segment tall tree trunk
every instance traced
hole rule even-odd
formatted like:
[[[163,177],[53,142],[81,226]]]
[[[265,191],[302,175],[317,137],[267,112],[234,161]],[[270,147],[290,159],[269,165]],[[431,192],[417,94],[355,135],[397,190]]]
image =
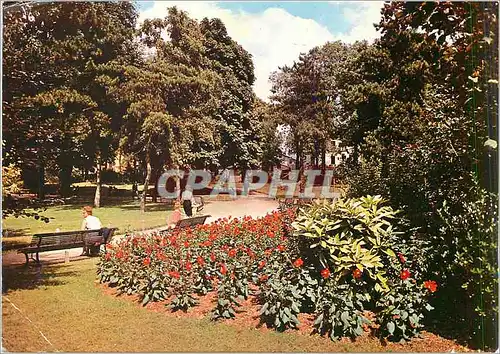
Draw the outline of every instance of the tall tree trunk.
[[[296,140],[295,147],[296,158],[295,165],[295,169],[299,169],[301,165],[300,160],[301,151],[300,150],[300,143],[297,141]]]
[[[155,168],[153,173],[152,173],[154,184],[154,188],[152,192],[152,200],[155,204],[157,202],[158,196],[157,181],[158,181],[160,169],[156,168]]]
[[[39,178],[38,185],[38,191],[37,196],[40,200],[44,199],[45,195],[45,162],[44,162],[42,157],[42,153],[40,151],[39,156],[39,169],[38,174]]]
[[[62,197],[66,197],[70,195],[71,191],[72,173],[73,164],[72,163],[72,157],[70,153],[69,154],[71,143],[70,145],[70,140],[65,136],[62,141],[61,148],[61,152],[58,158],[59,174],[59,190]]]
[[[352,162],[356,167],[358,164],[359,156],[358,145],[356,144],[354,144],[353,149]]]
[[[101,204],[101,178],[102,172],[101,161],[99,157],[97,160],[96,189],[94,201],[94,207],[99,208]]]
[[[179,200],[181,193],[180,195],[181,189],[181,178],[179,176],[175,176],[175,191],[177,196],[178,194],[178,198]],[[175,169],[179,169],[179,165],[178,164],[174,166]]]
[[[149,146],[147,147],[146,156],[146,175],[143,187],[143,192],[141,198],[140,204],[140,208],[141,212],[145,212],[146,196],[148,191],[152,168],[151,169],[151,164]]]
[[[137,162],[135,157],[134,156],[132,166],[133,166],[131,174],[132,188],[132,200],[134,200],[138,190],[137,178],[136,174],[137,168]]]
[[[241,171],[241,182],[244,182],[245,177],[247,172],[247,168],[245,167],[246,168],[242,168]]]
[[[321,167],[322,171],[325,171],[326,169],[326,143],[325,139],[322,143],[321,150],[321,158],[322,162]]]
[[[66,197],[70,195],[71,191],[71,179],[72,169],[73,167],[71,163],[67,163],[67,158],[66,161],[62,161],[60,165],[59,178],[59,185],[60,193],[62,197]]]
[[[318,166],[319,164],[320,146],[319,142],[317,138],[315,138],[314,143],[314,151],[312,164],[313,162],[314,166]]]

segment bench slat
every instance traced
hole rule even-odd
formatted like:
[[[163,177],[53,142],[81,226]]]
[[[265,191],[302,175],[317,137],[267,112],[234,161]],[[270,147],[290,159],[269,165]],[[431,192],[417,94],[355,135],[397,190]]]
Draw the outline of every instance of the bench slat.
[[[204,224],[205,220],[211,215],[205,215],[203,216],[198,216],[179,220],[176,225],[177,228],[181,228],[198,225],[200,224]]]
[[[38,253],[41,252],[53,250],[60,250],[77,247],[90,246],[105,244],[103,233],[104,227],[103,229],[93,230],[84,230],[60,232],[53,233],[37,234],[33,235],[29,246],[19,249],[17,253],[24,253],[27,260],[26,265],[28,262],[28,254],[36,253],[38,262]],[[114,233],[117,228],[110,228],[109,231],[107,241],[111,239]]]

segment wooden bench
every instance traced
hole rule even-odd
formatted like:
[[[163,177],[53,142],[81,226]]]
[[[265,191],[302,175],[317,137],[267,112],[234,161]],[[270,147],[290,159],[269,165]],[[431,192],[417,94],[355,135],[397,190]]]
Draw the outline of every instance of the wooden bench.
[[[201,216],[197,216],[189,218],[185,218],[178,221],[174,227],[174,229],[178,229],[195,226],[198,225],[202,225],[205,223],[206,219],[210,217],[212,215],[203,215]],[[167,226],[167,227],[160,228],[159,231],[163,232],[172,229]]]
[[[26,265],[28,265],[30,258],[40,264],[39,253],[54,250],[61,250],[79,247],[87,247],[87,249],[94,247],[100,247],[100,245],[108,243],[116,230],[116,228],[110,228],[107,239],[104,239],[103,230],[105,229],[91,230],[84,230],[37,234],[33,235],[29,246],[23,248],[18,250],[18,253],[23,253],[26,258]]]

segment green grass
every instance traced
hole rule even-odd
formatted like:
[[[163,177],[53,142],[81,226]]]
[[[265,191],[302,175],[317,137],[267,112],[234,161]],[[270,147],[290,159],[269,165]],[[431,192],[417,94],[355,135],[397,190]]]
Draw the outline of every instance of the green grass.
[[[266,333],[250,329],[241,329],[225,324],[212,323],[208,319],[174,318],[153,312],[122,299],[103,294],[95,282],[95,258],[63,265],[44,266],[40,275],[34,267],[19,276],[18,269],[5,272],[6,283],[9,288],[3,297],[3,345],[9,351],[32,351],[99,352],[134,352],[215,351],[327,351],[334,348],[330,342],[317,338],[310,338],[288,334]],[[22,311],[21,315],[7,300],[7,299]],[[45,341],[38,330],[44,334],[52,345]],[[22,315],[26,316],[34,323],[32,324]],[[355,350],[355,346],[350,346],[350,350]]]
[[[257,330],[224,323],[216,323],[203,319],[170,316],[144,308],[129,300],[104,294],[96,282],[96,257],[67,264],[44,265],[40,268],[4,267],[2,306],[3,320],[3,345],[8,351],[19,352],[61,351],[66,352],[170,352],[183,351],[206,352],[216,351],[277,352],[319,352],[432,351],[450,351],[450,341],[446,341],[446,346],[427,345],[427,340],[422,340],[402,346],[398,344],[382,345],[378,339],[369,337],[353,342],[346,340],[335,342],[315,336]],[[40,331],[47,338],[49,343],[41,336]],[[464,349],[453,345],[456,350]]]
[[[49,207],[42,215],[52,218],[49,223],[29,218],[17,218],[9,217],[3,221],[3,230],[2,245],[5,249],[14,248],[30,241],[31,235],[38,233],[53,232],[58,228],[62,231],[75,230],[79,230],[82,222],[81,207],[89,203],[74,203]],[[171,206],[160,204],[147,204],[145,213],[141,213],[139,207],[139,202],[121,199],[113,201],[114,205],[106,205],[100,208],[94,210],[94,215],[97,216],[105,227],[117,227],[119,232],[125,232],[131,230],[141,230],[165,225],[170,213]]]

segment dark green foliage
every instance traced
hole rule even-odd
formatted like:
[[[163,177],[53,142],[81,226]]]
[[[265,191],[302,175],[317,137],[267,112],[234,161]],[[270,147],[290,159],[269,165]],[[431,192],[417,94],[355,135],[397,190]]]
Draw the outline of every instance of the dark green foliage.
[[[363,334],[363,326],[371,323],[363,314],[364,304],[368,302],[368,297],[362,293],[356,292],[351,284],[338,285],[331,281],[327,281],[319,290],[319,294],[316,306],[316,318],[314,324],[315,331],[322,335],[328,335],[333,341],[343,337],[349,337],[354,338]]]
[[[99,3],[59,3],[23,4],[4,11],[3,76],[3,102],[4,112],[3,137],[5,145],[5,157],[26,171],[35,171],[39,175],[37,193],[43,198],[45,174],[54,173],[59,178],[60,192],[64,197],[70,193],[71,173],[74,166],[99,165],[110,161],[117,146],[114,134],[119,130],[124,109],[111,102],[102,83],[117,76],[112,69],[118,65],[136,60],[137,53],[133,39],[137,14],[132,3],[103,2]]]
[[[387,198],[393,207],[401,210],[420,239],[428,242],[424,250],[428,265],[425,274],[442,284],[438,295],[452,299],[440,307],[443,313],[455,316],[466,325],[464,329],[478,346],[496,348],[496,331],[497,297],[492,290],[498,288],[497,276],[498,266],[494,250],[498,247],[496,235],[496,198],[485,191],[497,191],[495,173],[497,151],[495,147],[498,74],[498,56],[492,54],[498,44],[497,4],[473,3],[394,3],[385,6],[380,24],[382,38],[375,45],[363,48],[353,62],[360,79],[352,81],[349,91],[354,94],[347,97],[346,112],[348,119],[344,128],[357,152],[346,174],[352,195],[379,194]]]

